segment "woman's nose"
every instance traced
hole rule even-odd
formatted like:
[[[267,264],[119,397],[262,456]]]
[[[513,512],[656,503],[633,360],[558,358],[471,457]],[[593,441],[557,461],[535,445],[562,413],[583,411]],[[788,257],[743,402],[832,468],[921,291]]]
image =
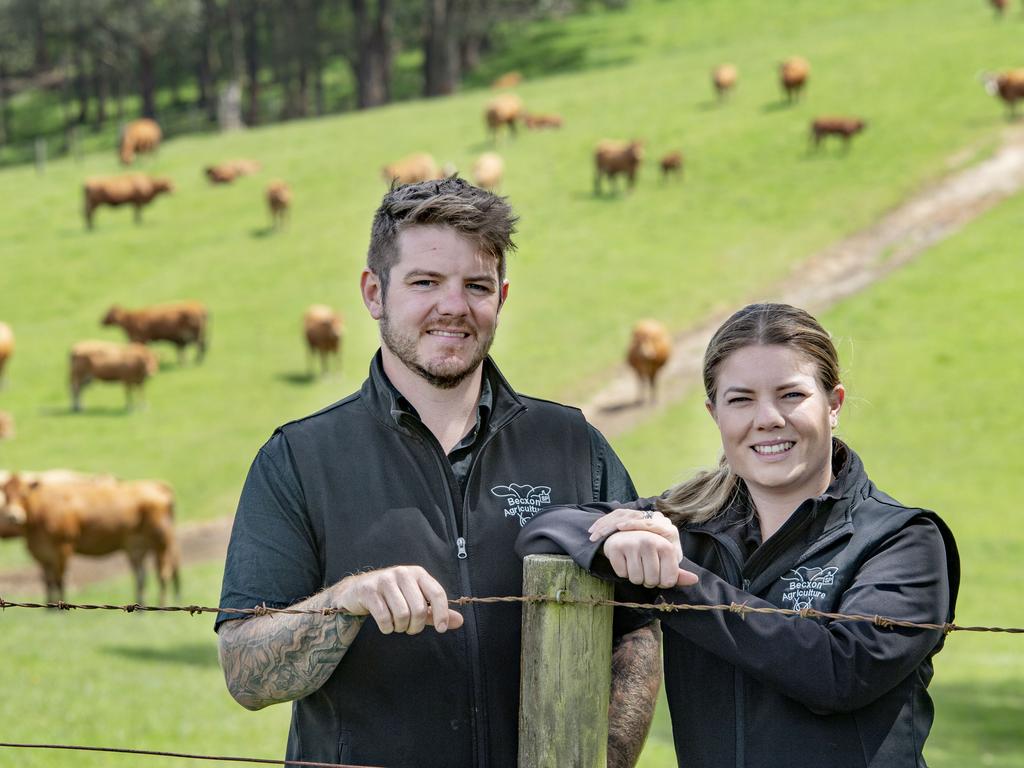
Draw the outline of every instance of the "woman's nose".
[[[758,403],[755,418],[755,426],[760,429],[769,429],[781,427],[785,425],[785,420],[781,411],[773,401],[763,401]]]

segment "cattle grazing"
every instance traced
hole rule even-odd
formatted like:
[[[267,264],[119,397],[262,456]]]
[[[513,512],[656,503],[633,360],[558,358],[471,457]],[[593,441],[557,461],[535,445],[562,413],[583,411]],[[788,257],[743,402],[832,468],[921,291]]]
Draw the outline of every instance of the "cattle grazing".
[[[126,400],[126,409],[130,410],[133,406],[133,390],[141,389],[146,379],[158,371],[158,360],[154,353],[142,344],[122,344],[106,341],[81,341],[72,346],[70,357],[70,385],[73,411],[81,411],[81,390],[94,379],[102,381],[119,381],[125,384]]]
[[[536,114],[524,113],[522,117],[524,123],[527,128],[531,130],[538,130],[547,128],[556,129],[560,129],[563,125],[563,118],[556,114]]]
[[[342,318],[332,309],[324,305],[311,305],[304,314],[303,321],[304,333],[307,344],[307,368],[311,377],[313,373],[313,355],[319,355],[321,367],[321,373],[326,373],[328,366],[328,358],[331,354],[337,358],[340,354],[340,347],[343,330]]]
[[[723,64],[714,68],[711,73],[712,83],[716,93],[716,96],[719,102],[724,101],[728,94],[736,84],[738,76],[738,70],[733,64]]]
[[[9,439],[13,438],[15,435],[15,427],[13,415],[5,411],[0,411],[0,440]]]
[[[443,174],[433,156],[428,153],[421,152],[409,155],[382,168],[381,175],[385,182],[398,186],[443,178]]]
[[[779,65],[780,83],[788,103],[798,101],[809,76],[809,64],[804,58],[794,56],[786,59]]]
[[[160,127],[154,120],[147,118],[142,118],[130,122],[125,126],[122,132],[119,150],[119,156],[122,164],[128,165],[133,164],[136,154],[156,152],[162,138],[162,133]]]
[[[286,223],[292,199],[292,193],[288,184],[283,181],[278,180],[270,183],[266,189],[266,198],[272,221],[272,226],[276,229]]]
[[[499,154],[492,152],[485,152],[474,163],[472,170],[474,182],[478,187],[493,191],[501,185],[504,169],[504,161]]]
[[[636,373],[638,378],[638,393],[637,402],[643,402],[646,388],[652,403],[656,400],[656,392],[655,381],[658,374],[669,358],[672,350],[672,340],[665,326],[657,320],[646,319],[637,322],[633,328],[631,341],[627,354],[627,362]]]
[[[663,181],[667,179],[671,173],[679,177],[683,175],[684,161],[683,155],[679,150],[665,154],[660,161],[660,167]]]
[[[14,335],[10,326],[0,320],[0,388],[3,388],[5,382],[4,373],[5,367],[13,352],[14,348]]]
[[[858,118],[842,117],[819,117],[812,121],[810,131],[810,139],[813,143],[815,148],[819,147],[822,141],[828,136],[838,136],[843,140],[844,149],[848,150],[852,137],[864,130],[867,124],[864,120]]]
[[[516,132],[517,123],[523,113],[523,102],[516,94],[501,94],[488,102],[485,109],[485,121],[492,140],[497,141],[498,133],[502,126],[506,127],[509,133],[514,136]]]
[[[210,182],[214,184],[227,184],[242,176],[256,173],[261,169],[261,165],[256,161],[240,159],[205,167],[204,172]]]
[[[196,363],[203,361],[207,345],[206,334],[208,312],[205,305],[197,301],[179,301],[132,310],[124,309],[117,305],[111,306],[100,322],[105,326],[119,326],[124,329],[130,341],[139,344],[147,344],[153,341],[169,341],[176,345],[179,365],[184,363],[185,347],[189,344],[196,344]]]
[[[144,604],[145,560],[152,553],[159,583],[159,605],[165,604],[167,584],[172,583],[176,594],[180,592],[178,547],[174,529],[174,493],[167,484],[152,480],[121,482],[111,480],[52,483],[26,480],[13,473],[3,485],[4,505],[0,512],[0,536],[24,536],[29,552],[42,568],[48,603],[63,601],[65,572],[72,553],[100,557],[121,550],[127,554],[135,577],[137,604]]]
[[[520,84],[523,78],[520,72],[516,71],[510,71],[496,78],[491,84],[491,88],[496,90],[503,89],[512,88]]]
[[[120,176],[91,178],[86,181],[83,188],[84,196],[84,216],[88,228],[93,229],[93,217],[95,209],[103,205],[114,207],[131,204],[134,208],[134,221],[141,224],[141,212],[143,207],[147,205],[159,194],[173,192],[174,186],[170,179],[150,177],[142,174],[130,174]]]
[[[1019,100],[1024,99],[1024,69],[1015,69],[996,74],[987,73],[981,76],[987,91],[990,95],[997,96],[1006,104],[1008,111],[1008,117],[1012,120],[1016,115],[1016,105]]]
[[[631,141],[603,140],[596,145],[594,156],[595,160],[595,194],[600,194],[602,177],[607,175],[614,188],[616,176],[621,173],[626,175],[629,188],[633,188],[637,169],[644,155],[643,142],[635,140]]]

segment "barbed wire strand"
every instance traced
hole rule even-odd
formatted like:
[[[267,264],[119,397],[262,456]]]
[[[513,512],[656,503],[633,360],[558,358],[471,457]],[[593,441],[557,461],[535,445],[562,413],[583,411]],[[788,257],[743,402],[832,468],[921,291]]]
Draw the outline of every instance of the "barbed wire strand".
[[[947,635],[953,632],[981,632],[1015,634],[1024,634],[1024,628],[989,626],[964,626],[953,623],[930,623],[912,622],[879,615],[849,614],[821,611],[811,608],[794,609],[753,606],[741,603],[718,604],[714,605],[660,602],[656,603],[625,602],[599,598],[578,598],[544,595],[478,597],[464,596],[448,600],[451,605],[511,603],[556,603],[565,605],[602,606],[620,607],[665,612],[695,611],[700,612],[727,612],[739,615],[743,618],[751,614],[795,616],[803,618],[869,622],[881,628],[900,628],[938,630]],[[356,615],[340,607],[326,607],[318,609],[276,608],[263,605],[243,609],[194,605],[182,606],[152,606],[137,604],[80,604],[61,601],[50,603],[14,602],[0,597],[0,612],[10,608],[42,608],[68,611],[79,610],[109,610],[129,613],[142,612],[186,612],[192,615],[206,613],[221,613],[240,616],[289,615]]]
[[[308,768],[375,768],[372,766],[359,766],[348,764],[304,761],[298,760],[254,758],[231,756],[220,756],[125,748],[72,745],[28,743],[12,743],[0,742],[0,747],[9,748],[17,748],[96,752],[189,759],[226,762],[236,762],[256,764],[298,766]]]

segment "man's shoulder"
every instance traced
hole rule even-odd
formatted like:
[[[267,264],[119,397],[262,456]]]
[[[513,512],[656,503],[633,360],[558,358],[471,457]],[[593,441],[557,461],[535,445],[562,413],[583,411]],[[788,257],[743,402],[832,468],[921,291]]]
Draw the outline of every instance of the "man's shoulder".
[[[531,396],[516,392],[517,396],[523,403],[529,409],[544,411],[564,412],[570,414],[576,414],[583,418],[583,413],[581,409],[577,407],[542,398]]]
[[[363,417],[367,410],[363,407],[361,391],[356,391],[346,397],[305,416],[300,417],[284,423],[277,427],[275,434],[281,433],[286,435],[309,432],[315,432],[336,427],[339,422],[352,418]]]

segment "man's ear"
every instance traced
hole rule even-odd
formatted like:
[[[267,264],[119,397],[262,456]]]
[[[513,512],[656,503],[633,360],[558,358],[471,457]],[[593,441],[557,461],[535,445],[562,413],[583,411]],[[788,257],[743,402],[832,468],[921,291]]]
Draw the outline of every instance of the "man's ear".
[[[501,285],[500,289],[499,298],[499,310],[503,307],[507,299],[509,290],[509,283],[506,279]]]
[[[362,273],[360,282],[363,301],[371,316],[375,320],[380,320],[383,315],[384,299],[384,291],[382,283],[377,274],[368,268],[365,268]]]

